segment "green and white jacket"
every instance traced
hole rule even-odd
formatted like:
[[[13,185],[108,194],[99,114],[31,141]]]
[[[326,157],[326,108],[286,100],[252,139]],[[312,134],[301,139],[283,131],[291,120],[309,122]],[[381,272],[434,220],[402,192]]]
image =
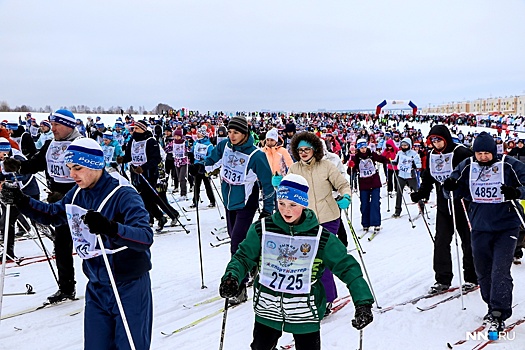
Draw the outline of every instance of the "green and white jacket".
[[[374,300],[357,261],[347,253],[346,248],[335,235],[320,227],[314,212],[306,208],[303,213],[303,221],[297,225],[290,225],[285,222],[279,212],[265,219],[264,225],[261,221],[254,222],[249,228],[246,239],[242,242],[226,268],[223,280],[230,274],[239,282],[258,263],[260,272],[254,283],[254,292],[253,305],[256,316],[256,321],[272,328],[295,334],[311,333],[320,329],[320,323],[326,311],[326,297],[324,288],[320,280],[326,266],[347,285],[355,305],[372,304]],[[311,254],[311,266],[306,273],[302,274],[303,269],[295,269],[294,264],[307,256]],[[260,278],[263,271],[271,271],[275,269],[272,274],[276,277],[265,282]],[[309,293],[298,289],[311,282]],[[268,247],[276,251],[271,261]],[[300,279],[309,275],[311,270],[311,277],[308,282]],[[263,236],[263,225],[267,235]],[[284,276],[287,273],[295,274]],[[267,265],[267,269],[261,268]]]

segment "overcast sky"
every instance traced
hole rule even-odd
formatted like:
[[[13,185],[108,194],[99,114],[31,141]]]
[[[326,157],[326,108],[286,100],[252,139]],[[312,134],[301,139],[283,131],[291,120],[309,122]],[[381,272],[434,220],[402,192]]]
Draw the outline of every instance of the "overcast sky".
[[[0,101],[7,101],[11,108],[24,103],[33,107],[82,105],[110,107],[116,106],[152,109],[161,101],[172,106],[201,110],[299,110],[373,108],[384,99],[410,99],[421,108],[441,103],[483,97],[525,94],[525,2],[521,0],[442,0],[438,1],[412,0],[401,1],[310,0],[207,0],[105,0],[67,1],[45,0],[0,0]]]

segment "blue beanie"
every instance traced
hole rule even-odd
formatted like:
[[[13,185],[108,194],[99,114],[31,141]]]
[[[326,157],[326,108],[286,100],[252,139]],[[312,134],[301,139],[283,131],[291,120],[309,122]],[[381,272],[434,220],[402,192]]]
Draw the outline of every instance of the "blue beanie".
[[[51,122],[55,122],[63,125],[70,128],[75,128],[76,124],[76,120],[73,114],[73,113],[68,110],[62,109],[55,111],[49,118]]]
[[[282,180],[280,184],[277,189],[277,199],[286,199],[294,202],[302,206],[307,207],[308,205],[308,193],[309,187],[307,182],[305,178],[300,175],[294,174],[287,174]]]
[[[99,170],[104,168],[105,164],[104,155],[101,147],[95,140],[88,138],[82,138],[74,140],[68,147],[64,159],[66,164],[71,163],[75,164],[95,170]]]
[[[107,131],[103,133],[103,139],[113,140],[114,137],[112,132],[108,131]]]
[[[6,124],[6,128],[10,130],[17,130],[19,125],[17,124],[19,123],[9,122]]]
[[[4,137],[0,137],[0,152],[10,152],[11,150],[11,145],[9,141],[5,138]]]

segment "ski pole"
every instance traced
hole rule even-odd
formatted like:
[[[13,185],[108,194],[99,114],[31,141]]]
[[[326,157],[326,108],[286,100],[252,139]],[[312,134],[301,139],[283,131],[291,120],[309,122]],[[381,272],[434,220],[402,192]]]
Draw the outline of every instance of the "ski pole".
[[[139,174],[145,183],[146,182],[149,187],[153,192],[156,196],[160,204],[159,207],[165,211],[168,216],[171,211],[171,214],[177,221],[185,231],[188,235],[190,233],[186,227],[182,223],[179,219],[180,215],[177,211],[173,212],[174,209],[168,204],[165,203],[158,193],[147,180],[143,175],[144,174]]]
[[[454,232],[455,237],[456,251],[458,263],[458,274],[460,283],[461,293],[461,306],[462,310],[467,310],[464,306],[464,300],[462,286],[463,286],[462,273],[461,261],[459,253],[458,235],[459,235],[457,228],[455,213],[454,196],[453,192],[450,192],[450,198],[453,222]]]
[[[191,219],[187,217],[187,216],[184,211],[181,207],[180,205],[173,194],[174,193],[170,193],[174,200],[176,205],[177,205],[182,213],[186,219],[188,221],[192,220]]]
[[[354,242],[356,245],[357,251],[367,280],[375,302],[378,309],[382,308],[379,304],[377,300],[376,295],[373,288],[368,272],[366,268],[362,254],[362,250],[356,234],[351,225],[351,221],[348,216],[348,211],[346,208],[344,211],[348,223],[351,228],[350,232],[351,231]]]
[[[404,197],[404,192],[399,182],[399,178],[394,169],[393,173],[397,184],[397,190],[399,191],[397,195],[401,194],[402,200],[403,202],[407,211],[408,217],[410,222],[412,226],[412,228],[415,228],[416,227],[412,219],[408,206]],[[390,161],[390,162],[393,167],[392,161]]]
[[[227,316],[228,309],[229,303],[229,298],[226,298],[225,300],[225,304],[223,313],[223,317],[221,331],[221,335],[220,339],[219,350],[222,350],[223,348],[225,335],[225,331]]]
[[[9,225],[9,221],[11,206],[10,204],[6,204],[5,218],[4,235],[4,249],[2,257],[2,266],[0,276],[0,318],[1,320],[2,305],[3,301],[4,283],[6,263],[7,254],[8,234]]]
[[[136,350],[126,317],[124,310],[114,278],[105,249],[101,236],[100,234],[96,235],[102,254],[103,258],[108,274],[112,288],[113,289],[121,317],[129,343],[132,350]]]
[[[211,178],[208,178],[209,182],[213,185],[213,187],[217,193],[221,201],[221,203],[224,203],[220,194],[215,184]],[[224,216],[221,214],[220,207],[217,202],[215,199],[216,206],[221,220],[224,220]]]
[[[56,281],[58,286],[60,287],[56,273],[52,265],[51,260],[48,254],[47,248],[44,245],[43,241],[36,225],[33,225],[35,229],[37,236],[41,245],[43,249],[43,251],[49,264],[51,270]]]
[[[432,235],[429,225],[425,216],[425,209],[426,209],[423,201],[421,199],[418,203],[419,208],[421,213],[421,215],[423,218],[424,223],[426,227],[431,239],[432,239],[433,243],[435,243],[435,240],[433,236]]]
[[[198,243],[199,249],[200,268],[201,278],[201,289],[204,289],[208,287],[204,284],[203,260],[202,251],[201,231],[200,226],[199,206],[199,202],[200,192],[199,194],[196,190],[194,194],[195,198],[195,203],[197,222]]]
[[[468,216],[466,206],[462,197],[461,201],[464,213],[469,227],[470,231],[472,231],[472,227]],[[523,224],[523,220],[522,218],[522,222]],[[520,217],[521,219],[521,216]]]
[[[359,339],[359,350],[362,350],[363,348],[363,329],[360,330]]]

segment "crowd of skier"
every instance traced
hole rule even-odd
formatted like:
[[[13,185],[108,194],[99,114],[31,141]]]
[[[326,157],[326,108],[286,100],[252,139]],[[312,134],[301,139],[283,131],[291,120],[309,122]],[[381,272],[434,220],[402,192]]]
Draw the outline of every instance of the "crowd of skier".
[[[83,258],[83,270],[87,277],[85,332],[95,332],[101,336],[85,338],[85,349],[127,348],[133,343],[139,349],[150,348],[152,321],[150,270],[150,251],[154,231],[161,232],[169,226],[185,226],[178,220],[182,210],[198,210],[202,201],[200,185],[204,185],[208,208],[217,208],[220,200],[225,210],[227,232],[231,239],[231,259],[222,278],[219,291],[232,307],[248,301],[247,287],[253,283],[255,322],[251,349],[275,349],[282,331],[293,333],[297,349],[321,349],[320,321],[329,314],[338,295],[334,275],[346,283],[356,309],[352,325],[360,331],[373,321],[374,292],[362,273],[363,267],[344,248],[355,234],[348,213],[353,198],[360,202],[360,229],[374,237],[381,232],[381,204],[393,202],[393,220],[410,214],[407,201],[417,203],[424,218],[431,192],[435,191],[436,219],[433,255],[434,280],[428,294],[447,293],[453,280],[451,244],[456,233],[461,239],[463,275],[461,289],[464,293],[479,289],[488,309],[484,319],[489,331],[501,332],[512,313],[512,264],[521,261],[525,228],[523,208],[518,200],[525,199],[525,143],[517,133],[496,128],[493,134],[459,131],[458,125],[473,123],[473,119],[437,119],[426,116],[323,113],[273,113],[199,114],[182,110],[142,119],[122,115],[109,125],[90,117],[85,121],[62,108],[38,123],[29,113],[17,123],[0,121],[0,158],[2,170],[2,229],[9,227],[4,251],[7,261],[16,263],[15,245],[17,229],[28,230],[31,225],[51,225],[53,234],[58,289],[45,303],[53,304],[77,298],[72,251]],[[417,124],[431,122],[430,132],[425,136]],[[47,189],[48,197],[42,199],[38,182]],[[214,178],[220,180],[220,190],[215,187]],[[345,228],[345,221],[352,227],[349,233]],[[170,205],[168,194],[176,200]],[[140,302],[132,295],[141,295]]]

